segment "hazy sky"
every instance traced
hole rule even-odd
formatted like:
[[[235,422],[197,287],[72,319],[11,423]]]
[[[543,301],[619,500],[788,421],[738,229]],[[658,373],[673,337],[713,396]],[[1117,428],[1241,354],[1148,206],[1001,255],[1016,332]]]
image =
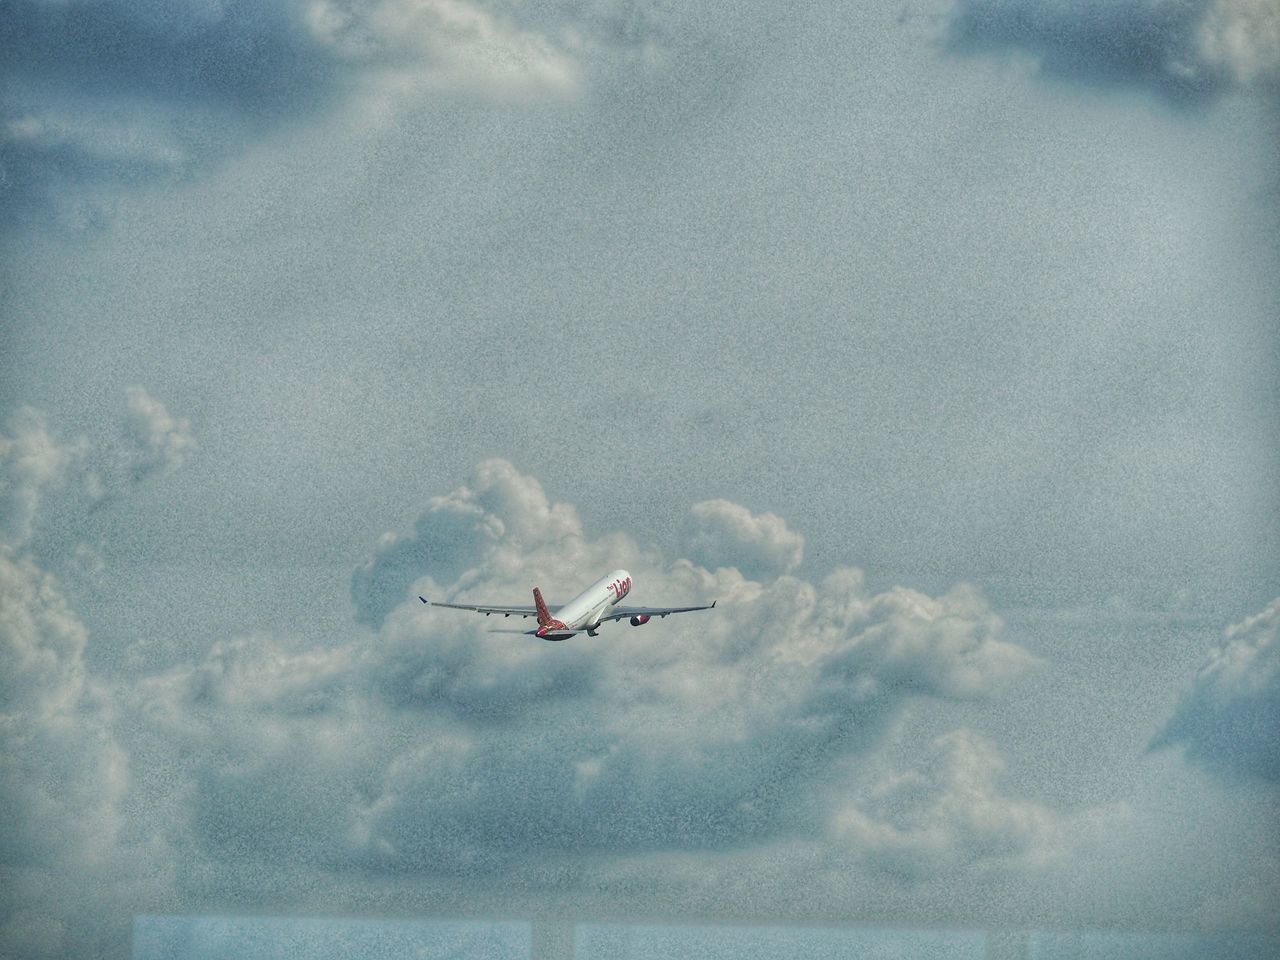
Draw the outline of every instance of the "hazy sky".
[[[1280,14],[1272,0],[946,0],[804,7],[596,0],[322,0],[18,3],[0,23],[0,709],[1,713],[0,951],[20,956],[128,955],[133,915],[227,913],[505,917],[574,911],[579,917],[1274,933],[1280,896],[1280,503]],[[555,601],[619,565],[633,571],[637,604],[720,601],[715,611],[553,646],[486,634],[464,614],[422,610],[415,593],[522,604],[535,582]]]

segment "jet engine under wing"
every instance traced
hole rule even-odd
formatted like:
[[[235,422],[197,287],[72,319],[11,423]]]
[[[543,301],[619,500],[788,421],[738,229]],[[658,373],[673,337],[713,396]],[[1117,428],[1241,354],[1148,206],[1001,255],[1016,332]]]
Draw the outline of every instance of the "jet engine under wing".
[[[664,617],[671,614],[711,609],[715,607],[715,602],[709,605],[674,608],[636,607],[613,606],[606,615],[601,617],[601,622],[624,619],[635,617]]]
[[[425,605],[471,611],[491,615],[530,617],[535,617],[539,614],[534,606],[491,606],[458,604],[430,601],[426,597],[418,596]]]

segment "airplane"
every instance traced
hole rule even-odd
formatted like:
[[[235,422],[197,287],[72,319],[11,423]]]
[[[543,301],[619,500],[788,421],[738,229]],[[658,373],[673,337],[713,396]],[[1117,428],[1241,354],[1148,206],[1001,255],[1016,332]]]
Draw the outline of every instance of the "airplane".
[[[618,569],[598,580],[568,603],[556,607],[553,615],[537,586],[533,587],[534,607],[487,606],[433,602],[420,595],[419,599],[426,605],[471,611],[491,615],[537,617],[537,629],[494,629],[489,632],[521,633],[550,641],[561,641],[582,633],[595,638],[598,629],[604,622],[628,619],[632,626],[641,626],[654,617],[662,618],[675,613],[689,612],[714,608],[715,602],[709,605],[673,608],[625,607],[616,605],[632,588],[632,578],[626,570]]]

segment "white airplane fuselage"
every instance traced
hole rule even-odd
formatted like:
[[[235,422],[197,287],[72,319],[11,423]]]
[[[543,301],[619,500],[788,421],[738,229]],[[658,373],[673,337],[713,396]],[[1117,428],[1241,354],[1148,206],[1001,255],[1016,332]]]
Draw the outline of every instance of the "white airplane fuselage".
[[[625,569],[617,569],[596,581],[576,597],[553,612],[553,622],[547,630],[547,635],[552,635],[556,629],[593,631],[600,626],[601,620],[609,608],[617,604],[631,590],[632,580],[630,575]]]

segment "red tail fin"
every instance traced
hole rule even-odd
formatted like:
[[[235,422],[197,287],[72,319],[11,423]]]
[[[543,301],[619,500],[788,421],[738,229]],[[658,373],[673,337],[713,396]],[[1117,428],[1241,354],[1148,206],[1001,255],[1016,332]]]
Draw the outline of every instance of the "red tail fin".
[[[550,626],[554,621],[550,614],[539,588],[535,586],[533,589],[533,593],[537,615],[537,619],[539,626],[544,627]]]

